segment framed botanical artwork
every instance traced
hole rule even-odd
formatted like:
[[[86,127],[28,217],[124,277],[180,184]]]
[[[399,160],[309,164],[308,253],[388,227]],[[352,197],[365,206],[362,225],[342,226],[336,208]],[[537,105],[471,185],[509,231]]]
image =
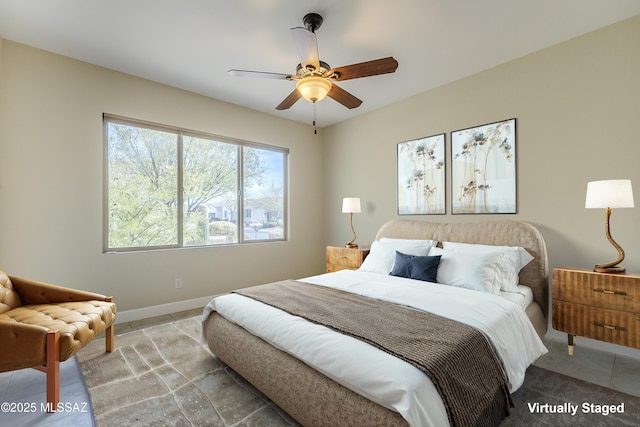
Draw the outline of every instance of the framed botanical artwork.
[[[397,144],[397,203],[399,215],[432,214],[446,214],[445,179],[445,133],[404,142]]]
[[[451,132],[451,164],[452,214],[508,214],[517,212],[516,153],[516,118]]]

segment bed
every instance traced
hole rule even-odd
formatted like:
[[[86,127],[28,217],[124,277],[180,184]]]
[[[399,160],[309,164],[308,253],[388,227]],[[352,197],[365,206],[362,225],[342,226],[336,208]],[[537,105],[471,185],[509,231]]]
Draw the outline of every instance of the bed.
[[[429,377],[405,362],[375,348],[365,356],[366,343],[338,333],[242,295],[231,294],[213,299],[203,312],[203,337],[212,352],[303,425],[314,426],[333,426],[448,425],[450,418]],[[342,289],[373,287],[374,298],[378,298],[376,291],[391,289],[399,294],[406,290],[408,301],[397,300],[398,304],[411,306],[419,298],[415,292],[430,292],[425,304],[435,304],[434,309],[446,311],[441,316],[462,316],[458,321],[483,329],[482,323],[497,323],[499,332],[483,330],[507,372],[509,391],[513,392],[522,384],[526,367],[546,351],[540,339],[547,330],[548,266],[545,244],[540,232],[530,224],[518,221],[495,221],[451,224],[406,220],[390,220],[379,229],[369,257],[373,256],[375,245],[381,246],[386,241],[432,241],[434,247],[428,251],[450,257],[456,248],[464,253],[464,243],[474,247],[494,246],[523,248],[531,257],[517,274],[516,280],[523,292],[512,292],[516,296],[528,294],[515,302],[506,297],[510,292],[480,292],[466,288],[421,282],[410,278],[380,274],[364,264],[360,271],[342,271],[301,279],[300,282]],[[488,309],[478,305],[479,321],[473,319],[473,308],[458,309],[466,300],[478,304],[486,302]],[[483,312],[504,313],[505,320],[486,320]],[[276,332],[264,329],[270,321]],[[447,298],[456,299],[457,303],[443,303]],[[413,307],[422,311],[430,308]]]

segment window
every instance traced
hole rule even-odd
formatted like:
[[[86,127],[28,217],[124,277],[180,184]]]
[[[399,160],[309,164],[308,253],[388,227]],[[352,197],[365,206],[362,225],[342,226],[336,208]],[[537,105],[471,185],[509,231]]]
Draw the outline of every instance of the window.
[[[104,251],[116,251],[216,245],[286,239],[287,149],[242,141],[104,115],[105,143],[105,200]]]

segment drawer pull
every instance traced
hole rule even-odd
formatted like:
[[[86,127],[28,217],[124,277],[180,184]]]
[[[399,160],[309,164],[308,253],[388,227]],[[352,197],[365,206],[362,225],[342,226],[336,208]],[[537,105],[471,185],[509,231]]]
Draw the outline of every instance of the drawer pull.
[[[594,289],[594,292],[605,293],[603,294],[621,295],[626,296],[627,294],[626,292],[620,291],[610,291],[602,289]]]
[[[607,329],[622,331],[626,331],[626,328],[617,326],[613,326],[602,323],[596,322],[593,323],[594,326],[603,327]]]

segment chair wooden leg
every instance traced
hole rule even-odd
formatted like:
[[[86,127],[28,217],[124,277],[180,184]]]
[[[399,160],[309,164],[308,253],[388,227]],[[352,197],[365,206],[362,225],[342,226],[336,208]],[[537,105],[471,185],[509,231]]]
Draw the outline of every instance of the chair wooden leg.
[[[106,352],[111,353],[114,349],[114,325],[112,324],[107,328],[105,332],[106,348]]]
[[[60,362],[59,335],[59,331],[50,331],[47,333],[46,350],[46,366],[45,370],[46,374],[47,404],[48,412],[55,412],[58,403],[60,398]]]
[[[111,353],[114,349],[114,325],[113,323],[106,329],[105,334],[106,348],[106,352]],[[108,297],[107,296],[106,301],[111,302],[115,301],[113,297]]]

